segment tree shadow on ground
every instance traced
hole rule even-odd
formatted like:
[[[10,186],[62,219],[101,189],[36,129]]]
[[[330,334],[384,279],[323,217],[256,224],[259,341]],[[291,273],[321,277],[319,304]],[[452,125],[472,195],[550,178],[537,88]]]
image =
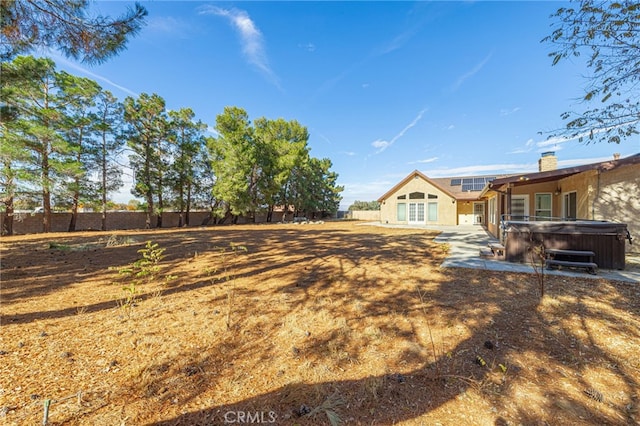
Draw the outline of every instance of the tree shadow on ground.
[[[437,317],[439,322],[463,322],[471,332],[452,347],[440,349],[439,345],[446,338],[438,334],[431,339],[421,339],[416,328],[424,328],[419,318],[405,338],[422,343],[417,351],[406,350],[405,358],[423,362],[418,368],[400,373],[375,374],[350,380],[336,380],[313,383],[296,382],[277,387],[271,391],[225,404],[215,404],[151,424],[156,425],[201,425],[233,423],[241,416],[262,416],[262,420],[276,417],[276,424],[328,424],[333,411],[347,424],[393,424],[418,419],[429,422],[441,420],[440,416],[466,424],[536,424],[540,422],[555,424],[634,424],[639,387],[638,360],[625,360],[616,355],[616,349],[606,345],[606,331],[623,334],[638,343],[638,304],[632,297],[634,289],[625,284],[600,282],[596,287],[589,279],[575,292],[567,291],[562,279],[549,279],[546,303],[539,304],[530,294],[533,286],[522,282],[519,276],[469,271],[467,285],[475,287],[473,292],[466,291],[457,298],[460,281],[442,281],[433,292],[425,288],[423,295],[424,305],[407,300],[405,314],[412,308],[422,310],[428,318]],[[312,339],[295,354],[301,364],[316,365],[330,355],[331,347],[345,350],[344,368],[357,361],[367,342],[360,339],[355,346],[349,333],[336,332]],[[604,297],[611,297],[611,312],[594,311],[585,307],[585,300],[591,305]],[[186,402],[215,384],[207,378],[180,402]],[[241,356],[258,357],[266,363],[273,357],[268,348],[254,348],[253,353]],[[215,360],[204,357],[201,362],[203,375],[215,365]],[[371,305],[363,311],[363,316],[378,315],[379,306]],[[601,380],[603,375],[616,392],[609,392]],[[574,328],[576,315],[583,318],[581,327]],[[474,406],[468,412],[460,411],[461,405]],[[594,328],[600,336],[593,339]],[[512,303],[521,296],[522,303]],[[624,311],[630,313],[626,322]]]
[[[346,424],[444,423],[477,424],[632,424],[636,421],[640,376],[640,355],[631,356],[614,336],[624,336],[632,347],[640,346],[639,289],[634,285],[601,280],[547,277],[546,297],[539,299],[535,276],[438,267],[446,254],[433,241],[434,233],[410,231],[385,234],[376,230],[348,231],[304,228],[276,233],[266,227],[247,230],[204,231],[181,240],[172,235],[152,239],[168,247],[168,262],[180,278],[167,285],[162,297],[169,298],[202,290],[210,291],[197,307],[198,318],[205,318],[216,338],[201,337],[201,343],[178,352],[156,350],[130,383],[112,391],[112,399],[140,407],[132,419],[138,424],[169,425],[205,425],[238,422],[239,415],[277,424],[329,424],[334,413]],[[219,257],[231,242],[248,247],[247,255],[207,258],[216,266],[215,279],[204,279],[201,271],[188,269],[195,252]],[[220,318],[229,307],[227,328]],[[236,305],[224,305],[232,294]]]

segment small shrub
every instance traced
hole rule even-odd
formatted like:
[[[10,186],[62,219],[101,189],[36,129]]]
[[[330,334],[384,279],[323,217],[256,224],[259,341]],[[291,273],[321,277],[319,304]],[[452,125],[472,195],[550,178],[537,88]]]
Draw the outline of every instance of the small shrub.
[[[139,291],[137,287],[144,280],[149,281],[157,277],[160,267],[159,263],[164,257],[163,253],[166,249],[160,247],[158,243],[154,243],[147,241],[145,247],[137,251],[142,257],[131,264],[119,269],[119,274],[131,280],[121,288],[126,295],[122,302],[122,306],[131,307],[137,303]]]

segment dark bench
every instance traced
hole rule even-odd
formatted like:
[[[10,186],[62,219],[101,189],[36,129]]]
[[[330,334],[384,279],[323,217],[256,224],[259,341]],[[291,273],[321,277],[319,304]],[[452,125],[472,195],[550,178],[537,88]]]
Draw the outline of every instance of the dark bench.
[[[560,266],[580,268],[584,268],[591,274],[597,274],[597,264],[592,261],[596,254],[592,251],[557,249],[546,249],[545,253],[547,257],[545,261],[545,266],[549,269]],[[575,260],[577,259],[585,259],[583,260]]]
[[[556,249],[545,249],[545,254],[553,256],[559,255],[572,256],[585,257],[589,257],[593,258],[595,256],[595,252],[592,251],[578,250]]]

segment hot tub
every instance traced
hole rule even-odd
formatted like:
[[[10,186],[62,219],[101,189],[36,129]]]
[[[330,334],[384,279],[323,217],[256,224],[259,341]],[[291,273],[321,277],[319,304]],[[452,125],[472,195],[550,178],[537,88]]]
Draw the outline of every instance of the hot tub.
[[[590,221],[579,220],[575,221],[508,221],[504,223],[504,231],[505,261],[527,263],[532,261],[528,250],[531,245],[541,242],[546,249],[556,249],[590,251],[595,253],[594,261],[601,269],[617,269],[621,270],[625,268],[625,240],[629,237],[626,224],[604,221]]]

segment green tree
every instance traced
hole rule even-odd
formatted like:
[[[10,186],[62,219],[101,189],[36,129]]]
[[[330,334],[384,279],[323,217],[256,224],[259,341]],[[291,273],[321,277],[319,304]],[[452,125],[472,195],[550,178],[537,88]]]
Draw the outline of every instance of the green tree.
[[[637,88],[640,78],[640,2],[628,0],[609,2],[590,0],[572,1],[575,7],[562,7],[552,16],[554,31],[542,41],[552,44],[556,49],[549,54],[554,66],[567,58],[575,58],[587,53],[586,65],[593,72],[587,78],[587,88],[583,100],[586,106],[583,112],[564,112],[561,118],[566,121],[566,129],[556,132],[554,136],[562,136],[589,141],[604,141],[619,143],[626,138],[638,133],[638,126],[640,122],[640,97]]]
[[[348,207],[349,212],[350,211],[357,210],[372,211],[379,210],[380,208],[380,203],[377,201],[367,201],[369,202],[356,200],[353,204]]]
[[[3,228],[0,233],[3,235],[13,235],[13,226],[15,205],[16,199],[22,187],[21,182],[25,181],[27,176],[27,172],[24,166],[28,160],[28,153],[22,139],[19,135],[19,130],[15,128],[18,124],[14,118],[7,120],[4,119],[4,113],[0,117],[0,202],[5,213],[5,218],[3,222]],[[4,95],[0,93],[0,97],[4,99]]]
[[[7,83],[3,83],[3,102],[18,112],[12,119],[16,122],[10,127],[17,132],[11,139],[19,138],[25,149],[27,157],[25,163],[27,171],[25,175],[32,184],[40,188],[44,210],[43,221],[43,232],[51,232],[51,208],[52,192],[59,177],[68,176],[78,170],[78,163],[70,158],[74,148],[61,135],[58,130],[63,126],[65,101],[60,95],[60,76],[55,70],[55,63],[49,59],[39,59],[29,56],[20,56],[12,61],[2,63],[2,74]]]
[[[189,108],[184,108],[177,111],[169,111],[170,140],[174,153],[174,160],[169,171],[169,178],[171,189],[175,192],[177,204],[179,211],[179,221],[178,226],[189,225],[194,189],[197,189],[197,182],[205,163],[200,158],[203,154],[205,143],[203,134],[206,129],[206,125],[200,121],[195,121],[195,113]]]
[[[94,116],[94,121],[96,137],[93,153],[94,157],[93,161],[98,172],[98,189],[101,205],[101,230],[106,231],[107,225],[108,194],[122,187],[122,169],[118,162],[124,143],[122,136],[124,107],[109,91],[101,91],[98,96]]]
[[[314,180],[319,183],[317,185],[317,190],[314,194],[314,205],[315,209],[312,217],[316,211],[320,213],[322,217],[337,212],[342,198],[340,194],[345,187],[337,185],[338,174],[331,171],[332,163],[330,159],[326,158],[321,159],[311,158],[311,168]]]
[[[78,165],[72,169],[72,174],[66,184],[67,193],[71,199],[70,205],[72,213],[68,231],[71,232],[76,230],[79,204],[89,202],[95,199],[95,188],[88,175],[95,169],[95,149],[94,138],[96,126],[95,115],[91,113],[91,109],[96,105],[96,99],[101,90],[100,86],[93,80],[72,75],[61,71],[58,75],[58,84],[61,92],[60,97],[65,106],[63,113],[62,134],[72,150],[72,157],[68,160]]]
[[[341,198],[340,193],[344,188],[336,184],[338,175],[330,170],[332,163],[328,158],[318,159],[313,157],[309,157],[301,162],[294,167],[289,184],[289,188],[291,192],[291,199],[294,206],[296,215],[304,214],[308,217],[313,217],[318,213],[323,216],[331,213],[335,213],[338,209]]]
[[[247,114],[243,109],[236,107],[225,107],[224,112],[216,117],[216,130],[220,136],[209,139],[209,147],[211,158],[211,166],[216,179],[212,189],[214,199],[222,201],[213,213],[221,219],[229,214],[236,216],[254,211],[255,207],[252,203],[255,192],[258,149],[254,143],[253,130]]]
[[[167,152],[165,147],[168,134],[167,116],[164,99],[156,94],[149,95],[143,92],[137,99],[128,96],[124,102],[124,119],[128,126],[126,132],[127,144],[133,152],[129,157],[130,162],[135,174],[135,185],[131,192],[135,195],[144,197],[147,211],[146,226],[150,228],[153,215],[157,213],[156,227],[162,226],[163,190],[164,176],[166,165],[163,155]]]
[[[253,127],[244,109],[233,107],[226,107],[223,113],[216,117],[216,126],[219,136],[208,140],[214,176],[213,195],[217,203],[216,217],[247,215],[255,219],[256,211],[267,210],[269,219],[275,205],[283,206],[286,210],[293,205],[295,213],[306,212],[311,214],[336,211],[342,188],[336,185],[337,175],[330,171],[331,160],[310,158],[307,146],[308,134],[306,128],[295,121],[258,119]]]
[[[87,0],[1,0],[0,5],[0,14],[2,41],[0,49],[0,60],[9,61],[17,55],[27,53],[37,47],[49,47],[58,48],[67,56],[89,63],[100,62],[118,53],[126,47],[127,38],[137,33],[142,27],[147,10],[137,3],[123,15],[114,19],[99,15],[90,18],[88,9],[91,2]]]
[[[254,122],[255,137],[260,146],[261,174],[258,184],[260,198],[258,203],[267,206],[267,221],[271,221],[275,206],[283,206],[285,215],[289,207],[286,188],[294,166],[308,155],[307,141],[309,136],[307,129],[295,120],[287,121],[283,119],[271,120],[262,117]]]

